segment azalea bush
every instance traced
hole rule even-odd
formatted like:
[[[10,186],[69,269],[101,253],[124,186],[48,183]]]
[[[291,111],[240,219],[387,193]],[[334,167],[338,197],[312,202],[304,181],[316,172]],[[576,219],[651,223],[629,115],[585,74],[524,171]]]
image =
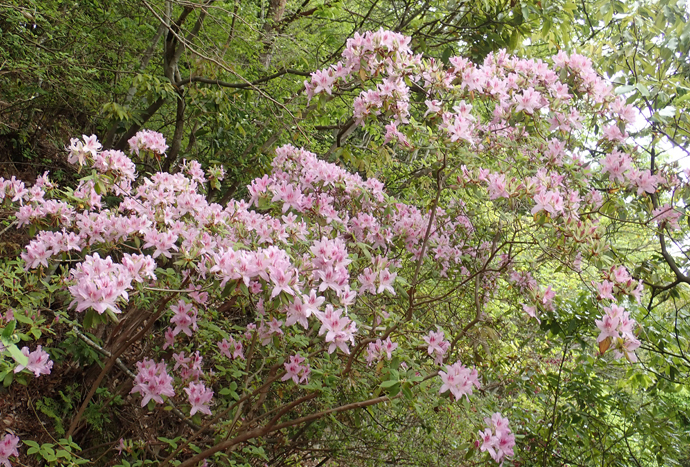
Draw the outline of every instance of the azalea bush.
[[[14,287],[33,291],[36,302],[20,308],[13,294],[3,295],[1,378],[7,387],[53,376],[58,368],[85,368],[86,385],[65,425],[65,439],[87,439],[89,409],[99,398],[99,387],[109,390],[138,420],[138,428],[106,444],[117,465],[251,465],[267,461],[276,444],[296,460],[295,448],[321,438],[344,415],[404,401],[413,406],[435,399],[463,405],[462,453],[498,463],[520,456],[518,430],[499,401],[484,403],[503,371],[479,359],[479,337],[496,315],[507,316],[514,334],[527,325],[542,334],[553,333],[577,297],[562,278],[576,282],[587,323],[576,344],[592,357],[633,363],[644,357],[644,301],[689,280],[666,245],[670,239],[683,245],[688,175],[640,154],[625,131],[637,114],[594,70],[586,57],[561,53],[548,62],[521,59],[502,52],[489,55],[482,65],[454,56],[445,64],[413,54],[406,36],[382,30],[349,39],[341,62],[314,73],[304,84],[312,106],[330,109],[336,96],[352,109],[354,130],[373,135],[396,163],[418,165],[420,175],[393,197],[383,181],[350,171],[303,148],[286,145],[276,149],[271,172],[250,182],[248,198],[218,205],[212,193],[224,178],[224,168],[186,160],[168,172],[149,170],[164,161],[167,148],[163,134],[142,130],[129,141],[129,153],[102,147],[96,135],[71,139],[68,159],[83,176],[75,188],[56,185],[46,173],[30,186],[16,179],[0,181],[0,197],[12,223],[32,235],[18,261],[13,259]],[[619,255],[614,234],[620,224],[633,227],[641,246],[637,254]],[[0,442],[0,462],[25,461],[21,440],[9,433]],[[661,254],[669,272],[639,269],[645,255]]]

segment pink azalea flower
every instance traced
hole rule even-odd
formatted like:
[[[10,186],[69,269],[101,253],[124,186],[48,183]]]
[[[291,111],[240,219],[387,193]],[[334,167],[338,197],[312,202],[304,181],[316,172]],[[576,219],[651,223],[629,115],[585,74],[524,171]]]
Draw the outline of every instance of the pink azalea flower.
[[[613,288],[614,284],[606,280],[605,280],[600,284],[596,283],[596,285],[600,299],[607,299],[614,300],[613,292]]]
[[[523,306],[523,310],[529,316],[536,319],[539,323],[541,323],[540,319],[537,316],[536,311],[536,307],[534,306],[529,306],[523,303],[522,308]]]
[[[164,334],[165,342],[163,346],[163,350],[167,349],[169,347],[174,347],[175,340],[175,336],[174,332],[172,328],[168,327],[165,332]]]
[[[130,152],[135,152],[138,156],[141,150],[148,150],[160,155],[164,154],[168,147],[162,134],[149,130],[141,130],[134,136],[127,141],[130,147]]]
[[[282,377],[281,381],[285,381],[292,379],[295,384],[307,383],[310,373],[310,368],[308,364],[301,365],[305,361],[299,354],[299,353],[290,357],[289,362],[284,363],[286,374]]]
[[[8,433],[4,436],[0,442],[0,463],[6,467],[12,467],[12,464],[8,461],[10,456],[20,457],[17,448],[20,440],[17,436]]]
[[[516,104],[515,111],[518,112],[522,110],[528,114],[533,114],[535,110],[536,110],[542,107],[541,103],[542,97],[539,92],[535,91],[532,87],[530,87],[523,91],[522,95],[515,95],[513,98]]]
[[[354,334],[356,331],[356,324],[345,316],[341,316],[343,310],[335,310],[331,305],[327,305],[325,312],[319,312],[316,314],[322,324],[319,331],[319,335],[326,333],[325,342],[330,343],[328,353],[332,353],[337,347],[346,354],[350,353],[347,343],[348,342],[354,345]]]
[[[454,364],[446,367],[446,372],[440,370],[438,373],[443,383],[440,389],[439,393],[443,393],[449,390],[457,402],[463,395],[469,399],[469,395],[473,394],[473,386],[480,387],[478,376],[476,369],[471,370],[463,366],[459,360]]]
[[[147,405],[150,400],[154,400],[158,403],[163,403],[164,401],[161,396],[173,397],[175,393],[172,386],[173,378],[168,375],[166,364],[162,361],[157,364],[152,360],[146,359],[137,363],[138,372],[134,380],[134,386],[130,392],[131,394],[138,393],[142,394],[141,408]]]
[[[175,327],[173,331],[173,337],[182,332],[189,336],[192,336],[192,330],[198,330],[197,321],[197,309],[190,303],[186,303],[184,300],[180,299],[176,305],[173,305],[169,308],[174,312],[174,316],[170,320],[171,324],[175,324]]]
[[[619,336],[618,328],[619,322],[619,317],[614,317],[606,313],[601,320],[594,320],[597,326],[601,332],[597,338],[597,343],[602,341],[609,337],[615,338]]]
[[[26,369],[34,373],[35,377],[38,377],[42,374],[50,374],[53,364],[48,353],[42,350],[42,346],[38,345],[36,350],[30,353],[29,350],[26,346],[21,349],[22,354],[29,358],[26,366],[18,365],[14,370],[15,374],[25,369]]]
[[[209,405],[212,400],[214,392],[210,389],[205,387],[204,383],[196,383],[190,382],[188,387],[184,389],[188,396],[189,403],[192,405],[190,412],[190,416],[192,416],[197,412],[201,412],[208,415],[212,415]]]
[[[500,413],[494,413],[491,418],[487,418],[483,421],[489,426],[483,432],[479,432],[481,443],[480,452],[488,452],[495,462],[502,464],[506,457],[512,457],[514,454],[513,448],[515,444],[515,437],[509,427],[509,422],[507,418],[502,417]]]
[[[652,215],[652,219],[656,221],[660,229],[667,227],[672,230],[676,230],[680,229],[678,221],[682,214],[674,209],[670,204],[665,204],[653,210]]]
[[[444,356],[450,346],[450,342],[445,340],[444,331],[440,330],[436,332],[432,331],[429,332],[428,336],[423,337],[423,339],[428,345],[427,351],[429,355],[435,355],[435,363],[440,365],[443,361]]]
[[[377,290],[379,294],[387,290],[393,295],[396,295],[393,285],[394,281],[397,276],[397,273],[391,272],[386,267],[384,270],[380,271],[378,275],[379,279],[379,286]]]
[[[233,343],[232,343],[226,339],[221,340],[223,341],[217,342],[217,345],[221,353],[227,357],[228,359],[232,359],[232,355],[230,351],[233,349]],[[230,340],[234,342],[234,339],[230,338],[232,339]]]
[[[480,430],[479,434],[481,442],[480,451],[483,452],[488,452],[492,458],[496,459],[496,448],[498,443],[498,439],[492,432],[491,428],[487,428],[482,432]]]
[[[131,288],[132,277],[124,266],[113,262],[109,256],[102,260],[97,252],[92,256],[87,255],[82,263],[77,264],[75,268],[70,271],[72,278],[76,284],[68,288],[74,299],[70,306],[76,305],[76,311],[82,311],[90,307],[100,314],[109,309],[116,313],[121,313],[115,302],[121,297],[127,300],[128,296],[127,290]]]

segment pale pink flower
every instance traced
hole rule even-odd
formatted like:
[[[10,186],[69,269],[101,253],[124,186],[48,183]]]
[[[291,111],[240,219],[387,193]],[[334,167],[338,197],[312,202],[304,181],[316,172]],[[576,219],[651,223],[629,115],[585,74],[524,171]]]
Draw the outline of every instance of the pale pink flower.
[[[82,311],[90,307],[100,314],[109,309],[115,313],[121,313],[115,302],[120,298],[129,299],[127,290],[131,288],[132,277],[123,265],[114,263],[109,256],[102,260],[96,252],[92,256],[87,255],[82,263],[77,264],[75,268],[71,270],[71,276],[75,284],[68,288],[74,299],[70,306],[76,305],[76,311]]]
[[[529,316],[536,319],[539,323],[541,323],[540,319],[537,316],[536,311],[536,307],[534,306],[529,306],[523,303],[522,307],[524,312]]]
[[[300,384],[308,382],[308,380],[310,373],[310,368],[308,364],[302,365],[304,358],[299,355],[299,353],[290,357],[289,362],[284,363],[286,374],[282,377],[281,381],[285,381],[292,379],[295,384]]]
[[[597,287],[598,293],[600,299],[607,299],[614,300],[613,291],[613,286],[614,284],[606,280],[601,283],[595,283],[596,287]]]
[[[6,467],[12,467],[12,464],[8,461],[10,456],[20,457],[17,449],[20,439],[15,435],[7,433],[0,441],[0,463]]]
[[[198,330],[197,321],[197,309],[190,303],[186,303],[184,300],[180,299],[177,304],[170,307],[174,314],[170,321],[175,327],[173,331],[173,336],[175,336],[181,332],[184,332],[187,336],[192,336],[192,330]]]
[[[32,352],[29,352],[29,348],[25,346],[21,350],[22,354],[28,358],[27,366],[19,365],[15,367],[14,372],[17,373],[25,369],[26,369],[34,373],[35,377],[38,377],[42,374],[50,374],[53,366],[53,362],[48,353],[42,350],[42,346],[38,345],[36,350]]]
[[[138,156],[141,150],[147,150],[160,155],[164,154],[168,147],[166,144],[164,136],[160,133],[149,130],[141,130],[134,136],[127,141],[130,147],[130,152],[135,152]]]
[[[469,399],[469,395],[473,394],[473,386],[480,387],[478,376],[476,369],[471,370],[463,365],[459,361],[454,364],[446,367],[446,372],[440,370],[438,373],[443,383],[440,389],[439,393],[450,391],[457,401],[464,395]]]
[[[212,415],[209,405],[212,400],[214,392],[210,389],[205,387],[204,383],[196,383],[190,382],[188,387],[184,389],[188,396],[189,403],[192,405],[190,412],[190,416],[192,416],[197,412],[201,412],[208,415]]]
[[[514,454],[513,448],[515,444],[515,437],[509,427],[509,422],[507,418],[502,417],[500,413],[494,413],[491,418],[485,418],[484,422],[489,426],[483,432],[479,432],[480,439],[482,443],[480,447],[480,452],[488,452],[495,462],[502,464],[506,457],[512,457]]]
[[[168,375],[166,364],[162,361],[157,364],[152,360],[146,359],[137,363],[138,372],[134,380],[134,386],[130,392],[131,394],[140,393],[143,397],[140,407],[144,407],[151,399],[158,403],[163,403],[164,401],[161,396],[173,397],[175,393],[172,386],[173,378]]]
[[[674,209],[670,204],[665,204],[653,210],[652,215],[652,219],[656,221],[660,229],[667,227],[672,230],[676,230],[680,229],[678,221],[682,214]]]

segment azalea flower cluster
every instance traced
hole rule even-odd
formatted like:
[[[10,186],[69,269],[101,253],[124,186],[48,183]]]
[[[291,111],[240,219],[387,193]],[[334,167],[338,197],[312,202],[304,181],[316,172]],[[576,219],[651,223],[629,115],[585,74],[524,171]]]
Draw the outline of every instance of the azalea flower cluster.
[[[643,289],[643,284],[641,280],[635,281],[625,266],[621,265],[616,267],[614,266],[603,273],[604,279],[601,283],[593,282],[593,284],[596,288],[598,293],[599,300],[616,300],[616,295],[629,295],[635,298],[638,304],[640,303]]]
[[[89,254],[69,272],[73,283],[68,288],[77,312],[92,308],[99,313],[109,310],[117,314],[136,284],[155,280],[156,259],[177,255],[193,259],[200,278],[215,277],[223,288],[231,281],[240,281],[253,293],[263,294],[272,308],[263,309],[263,297],[257,306],[260,312],[257,323],[248,327],[248,334],[258,333],[260,343],[266,345],[285,334],[284,327],[299,324],[307,330],[312,315],[317,319],[329,353],[338,349],[348,355],[355,340],[358,325],[346,312],[359,295],[389,293],[395,296],[396,264],[377,254],[358,276],[359,285],[354,284],[349,271],[351,261],[347,246],[330,224],[343,226],[375,248],[388,248],[400,237],[408,251],[417,256],[430,218],[414,207],[398,204],[395,211],[384,215],[387,205],[380,182],[372,179],[366,181],[335,166],[318,160],[314,154],[288,146],[278,150],[272,175],[254,181],[250,189],[253,204],[268,201],[282,206],[280,219],[250,211],[247,204],[235,202],[224,208],[208,203],[198,191],[205,179],[198,163],[185,163],[184,174],[156,174],[140,183],[134,192],[126,193],[117,208],[103,207],[92,185],[82,185],[93,199],[91,212],[75,214],[67,203],[63,211],[69,213],[59,234],[43,231],[28,246],[27,267],[48,266],[51,257],[62,252],[82,252],[104,244],[138,240],[145,254],[124,254],[120,264],[95,252]],[[466,217],[456,223],[449,215],[439,211],[436,218],[442,220],[428,239],[430,250],[443,258],[444,269],[460,263],[463,250],[448,248],[454,237],[467,238]],[[154,365],[152,360],[143,360],[132,393],[142,393],[144,406],[150,399],[161,403],[163,395],[174,396],[173,380],[163,362]],[[175,347],[175,337],[182,334],[191,338],[197,329],[197,310],[191,303],[181,299],[171,307],[170,327],[165,333],[165,348]],[[292,239],[308,240],[306,223],[291,212],[302,214],[313,212],[327,220],[320,239],[314,240],[305,255],[296,261],[283,249]],[[71,158],[80,163],[101,164],[102,171],[111,170],[103,164],[112,158],[103,157],[98,141],[88,137],[82,142],[74,142]],[[201,357],[185,357],[183,352],[173,354],[182,379],[198,380],[201,375]],[[221,352],[234,359],[243,358],[241,342],[230,336],[219,343]],[[364,195],[366,200],[364,209],[351,216],[352,200]],[[289,305],[276,309],[273,302],[280,294],[289,298]],[[388,339],[383,345],[388,356],[397,345]],[[210,234],[206,227],[212,227],[224,235]],[[298,372],[299,380],[304,381],[309,372]],[[288,314],[285,323],[278,318],[282,312]],[[237,242],[243,243],[248,249],[236,249]],[[12,183],[13,190],[22,191],[22,187]],[[478,256],[470,247],[466,252]]]
[[[387,264],[387,261],[380,256],[375,259],[374,263],[375,269],[380,269],[372,271],[372,268],[365,268],[362,273],[358,277],[360,284],[359,293],[361,294],[367,292],[373,295],[380,294],[387,291],[393,295],[396,295],[393,285],[397,276],[397,273],[389,271],[387,267],[382,267],[383,264]]]
[[[438,330],[438,332],[430,331],[428,335],[422,338],[428,344],[427,353],[430,355],[434,355],[434,363],[437,365],[442,365],[444,357],[450,347],[450,342],[445,340],[445,335],[443,330]]]
[[[28,203],[20,207],[17,213],[17,221],[19,227],[31,224],[40,219],[47,218],[53,218],[61,222],[69,222],[74,218],[75,212],[74,208],[67,203],[55,200],[45,200],[41,197],[46,193],[41,190],[34,190],[35,186],[30,191],[37,192],[37,196],[28,200]],[[55,242],[58,247],[55,251],[68,251],[71,249],[78,249],[78,243],[76,243],[74,238],[65,239],[64,243],[60,242]],[[55,235],[61,235],[61,233],[45,232]],[[41,263],[41,255],[36,255]],[[92,206],[96,202],[89,204]]]
[[[194,353],[185,358],[185,352],[173,353],[173,358],[175,363],[173,371],[177,371],[179,367],[179,375],[182,381],[191,380],[198,381],[203,374],[202,366],[203,358],[198,350]]]
[[[110,176],[113,183],[113,189],[117,194],[126,193],[131,189],[131,183],[136,177],[136,165],[120,150],[109,150],[101,151],[102,145],[95,135],[87,136],[83,134],[83,141],[73,137],[69,147],[68,162],[80,166],[89,165],[99,172]],[[147,149],[155,152],[161,147],[155,140],[164,140],[163,136],[159,133],[144,130],[137,133],[130,141],[130,145],[138,140],[137,155],[140,149]],[[90,196],[97,194],[93,190],[94,186],[92,182]]]
[[[187,393],[189,402],[191,405],[190,415],[194,415],[197,411],[208,415],[212,415],[209,405],[212,401],[214,393],[211,389],[207,388],[203,383],[198,383],[190,382],[188,386],[183,390]]]
[[[171,324],[175,324],[175,327],[172,331],[173,337],[182,332],[188,336],[192,336],[192,330],[196,331],[198,329],[197,320],[198,313],[196,308],[192,303],[187,303],[183,300],[179,300],[177,304],[170,307],[174,314],[170,321]]]
[[[605,313],[602,318],[595,321],[597,326],[601,332],[597,338],[602,353],[606,351],[613,343],[614,357],[618,359],[624,356],[629,362],[637,362],[637,357],[634,352],[641,344],[634,334],[636,322],[623,307],[614,304],[610,307],[604,307]]]
[[[145,359],[137,363],[138,372],[134,380],[134,386],[130,393],[133,394],[138,393],[142,395],[141,407],[146,406],[151,399],[158,403],[164,403],[162,396],[174,397],[175,393],[172,384],[174,379],[167,373],[167,365],[162,361],[157,363],[149,359]]]
[[[397,121],[407,123],[409,114],[409,88],[400,76],[402,71],[415,71],[421,62],[421,57],[413,55],[409,46],[410,37],[389,31],[380,30],[376,32],[368,32],[362,35],[356,32],[354,37],[348,40],[343,55],[344,60],[335,64],[330,68],[314,72],[310,80],[305,81],[306,94],[310,100],[320,93],[331,95],[335,86],[346,85],[348,76],[355,74],[360,78],[379,74],[385,70],[387,77],[377,86],[376,90],[364,91],[354,100],[354,114],[357,121],[362,122],[365,118],[382,114],[384,110],[392,114],[396,120],[387,129],[387,139],[395,138],[404,143],[404,136],[396,130]]]
[[[244,359],[243,348],[242,342],[235,340],[232,336],[228,339],[224,339],[216,344],[217,345],[221,353],[231,360],[236,359]]]
[[[458,181],[459,186],[481,183],[485,185],[489,200],[513,199],[530,200],[532,214],[545,215],[552,220],[561,219],[554,226],[582,245],[575,254],[596,256],[605,252],[607,247],[597,236],[599,229],[598,222],[589,216],[578,225],[582,208],[599,209],[604,201],[600,192],[589,188],[593,174],[590,162],[571,148],[563,138],[573,131],[581,129],[585,111],[604,121],[601,144],[605,152],[599,163],[602,180],[620,184],[642,196],[656,193],[661,187],[679,183],[673,177],[641,167],[635,154],[625,149],[628,136],[624,128],[636,122],[637,111],[622,98],[614,96],[611,86],[594,71],[591,60],[580,55],[561,52],[552,58],[553,67],[540,60],[527,60],[510,56],[504,51],[488,55],[483,64],[477,65],[462,57],[451,57],[447,69],[433,60],[424,60],[410,51],[408,40],[386,30],[359,35],[349,41],[343,53],[343,61],[330,68],[318,71],[305,84],[308,95],[332,94],[334,89],[346,89],[358,84],[365,88],[353,101],[353,117],[359,122],[387,120],[385,142],[396,141],[406,148],[415,149],[415,136],[424,146],[431,136],[424,127],[410,122],[410,84],[426,93],[425,125],[435,125],[446,134],[450,143],[469,145],[479,150],[493,149],[510,164],[516,156],[505,152],[502,137],[512,141],[529,136],[526,127],[510,121],[519,113],[535,119],[537,115],[545,116],[552,134],[541,147],[524,146],[519,153],[544,165],[535,176],[517,177],[476,167],[465,171]],[[654,209],[647,218],[656,222],[659,228],[678,229],[682,213],[671,205],[665,204]],[[467,102],[486,101],[494,109],[493,118],[488,120],[474,110],[477,106]]]
[[[670,230],[676,230],[680,229],[679,220],[682,215],[682,213],[677,210],[672,206],[667,203],[654,209],[652,213],[652,218],[657,224],[660,229],[668,228]]]
[[[481,444],[477,443],[481,452],[488,452],[492,459],[501,465],[506,457],[514,456],[515,436],[509,427],[509,420],[505,418],[499,413],[494,413],[491,418],[485,418],[484,422],[487,426],[484,431],[478,432]]]
[[[337,347],[346,354],[350,353],[347,343],[354,345],[354,339],[357,328],[356,323],[346,316],[342,316],[343,310],[335,309],[329,303],[326,307],[324,312],[317,312],[317,316],[321,324],[319,335],[326,334],[325,339],[325,343],[330,343],[328,349],[328,353],[333,353]]]
[[[601,162],[602,168],[602,174],[608,174],[611,182],[615,181],[636,190],[638,196],[655,193],[659,184],[666,182],[666,178],[658,174],[651,174],[650,169],[638,170],[633,164],[633,160],[631,155],[614,148]]]
[[[125,302],[128,298],[127,290],[131,288],[132,276],[124,265],[113,262],[110,256],[103,259],[97,253],[85,257],[83,262],[77,264],[75,268],[71,270],[71,276],[75,283],[68,288],[74,299],[70,306],[76,306],[76,311],[83,311],[91,307],[100,314],[109,309],[116,314],[121,312],[115,302],[121,297]]]
[[[67,148],[69,152],[68,158],[68,162],[75,165],[83,166],[89,162],[94,160],[102,148],[102,144],[98,140],[96,135],[87,136],[83,135],[83,141],[81,141],[77,138],[72,138],[70,142],[70,146]]]
[[[311,371],[309,364],[303,364],[305,360],[299,353],[290,357],[288,362],[284,363],[286,374],[282,377],[281,381],[285,381],[292,379],[295,384],[299,384],[308,383],[309,376]]]
[[[480,389],[481,385],[478,378],[478,373],[476,369],[470,369],[466,367],[459,361],[454,364],[446,366],[446,372],[440,370],[438,373],[443,383],[440,389],[439,393],[443,394],[444,392],[449,391],[454,396],[456,401],[460,399],[464,395],[469,401],[469,395],[472,395],[474,386]]]
[[[304,295],[300,297],[295,297],[293,302],[287,307],[287,312],[286,326],[291,326],[298,323],[306,330],[308,327],[308,318],[319,311],[320,306],[325,302],[325,298],[317,295],[316,291],[313,288],[308,296]]]
[[[552,289],[550,285],[543,289],[537,285],[535,281],[534,285],[530,284],[525,295],[531,298],[532,305],[522,304],[523,311],[529,316],[536,319],[538,323],[541,323],[536,311],[541,308],[542,309],[552,311],[554,308],[554,298],[556,297],[556,293]]]
[[[398,344],[391,341],[391,337],[388,337],[384,340],[378,339],[374,342],[369,342],[367,349],[367,355],[366,360],[369,365],[384,358],[388,360],[392,359],[392,353],[398,348]]]
[[[149,151],[161,155],[165,153],[168,147],[163,135],[157,132],[149,130],[141,130],[134,136],[127,141],[130,147],[130,151],[139,155],[141,150]]]

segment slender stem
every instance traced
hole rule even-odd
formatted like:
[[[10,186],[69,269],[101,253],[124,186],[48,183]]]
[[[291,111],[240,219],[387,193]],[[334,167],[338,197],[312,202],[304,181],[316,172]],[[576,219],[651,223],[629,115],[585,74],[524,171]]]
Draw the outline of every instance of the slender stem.
[[[547,438],[546,443],[544,448],[543,461],[543,467],[547,467],[547,462],[549,458],[547,455],[554,430],[557,411],[557,405],[559,400],[561,379],[562,373],[563,368],[566,357],[569,350],[569,343],[566,343],[560,365],[558,374],[557,385],[555,389],[555,394],[553,407],[551,421]]]

